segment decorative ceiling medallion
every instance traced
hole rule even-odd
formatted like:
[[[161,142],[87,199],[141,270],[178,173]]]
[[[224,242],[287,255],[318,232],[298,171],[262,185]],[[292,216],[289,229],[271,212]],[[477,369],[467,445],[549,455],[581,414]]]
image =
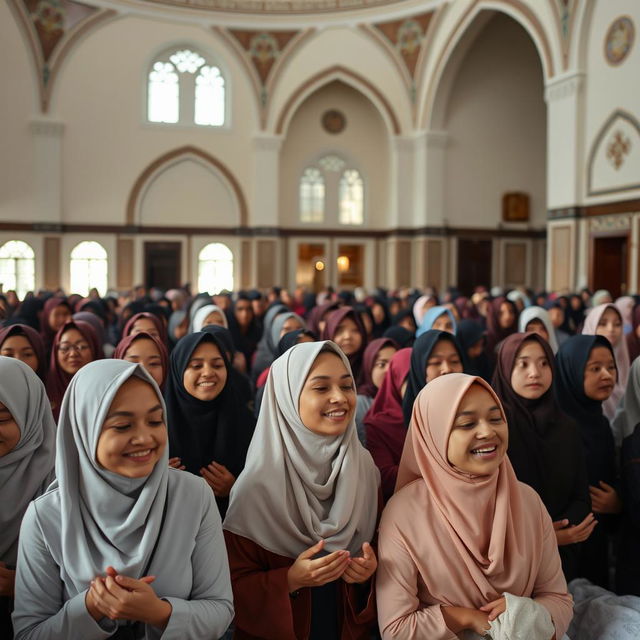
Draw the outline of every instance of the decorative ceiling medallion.
[[[609,64],[614,65],[621,64],[628,55],[634,42],[635,34],[634,24],[629,16],[621,16],[613,22],[608,31],[605,40],[605,55]]]
[[[325,112],[322,116],[321,122],[325,131],[331,134],[339,134],[346,128],[346,119],[343,113],[337,110],[333,109]]]
[[[629,154],[631,147],[631,143],[629,138],[625,137],[621,131],[617,131],[607,148],[607,157],[611,162],[617,171],[621,167],[624,162],[625,156]]]

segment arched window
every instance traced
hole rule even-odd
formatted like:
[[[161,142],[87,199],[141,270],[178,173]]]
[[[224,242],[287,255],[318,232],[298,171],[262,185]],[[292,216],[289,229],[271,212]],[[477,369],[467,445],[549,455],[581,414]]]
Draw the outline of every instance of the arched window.
[[[101,296],[106,293],[108,268],[107,253],[103,246],[94,241],[85,241],[78,244],[71,252],[70,271],[70,279],[71,293],[75,293],[86,296],[91,288],[96,288]]]
[[[148,75],[147,114],[149,122],[166,123],[194,124],[209,126],[222,126],[225,122],[225,80],[220,69],[209,62],[199,53],[187,48],[168,51],[154,60]]]
[[[344,171],[340,180],[339,193],[339,221],[342,224],[357,225],[362,225],[364,221],[364,184],[359,172],[354,169],[348,169]]]
[[[302,222],[320,223],[324,221],[325,195],[325,180],[320,170],[314,167],[308,167],[304,172],[301,178],[299,188],[299,196],[300,218]]]
[[[233,255],[230,249],[225,245],[221,243],[212,243],[205,246],[199,253],[198,284],[198,291],[215,295],[224,289],[232,291],[234,287],[233,268]]]
[[[0,283],[3,291],[15,290],[21,300],[27,292],[35,290],[35,257],[33,249],[26,243],[22,241],[8,241],[0,249]]]

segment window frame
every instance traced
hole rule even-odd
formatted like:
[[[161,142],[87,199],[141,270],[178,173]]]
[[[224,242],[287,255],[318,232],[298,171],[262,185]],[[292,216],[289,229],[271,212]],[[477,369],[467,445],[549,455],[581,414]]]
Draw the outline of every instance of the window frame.
[[[91,288],[97,288],[90,280],[86,294],[79,291],[74,291],[73,280],[73,261],[83,261],[87,263],[94,262],[104,262],[106,266],[105,273],[104,293],[98,287],[98,291],[102,297],[105,295],[109,289],[109,253],[106,247],[100,242],[96,240],[80,240],[73,245],[69,252],[68,268],[69,270],[69,288],[71,294],[76,293],[80,295],[87,295]],[[74,258],[73,254],[76,249],[86,243],[94,243],[100,246],[105,253],[105,257],[97,258],[86,257]]]
[[[7,257],[0,257],[0,260],[12,260],[14,263],[14,277],[15,283],[14,287],[5,286],[3,282],[3,292],[15,290],[20,300],[23,300],[25,295],[30,291],[35,293],[36,285],[36,253],[34,247],[24,240],[14,238],[3,241],[0,245],[0,251],[10,243],[19,243],[25,245],[30,251],[32,255],[31,257],[17,257],[13,256]],[[32,263],[32,286],[28,288],[22,293],[18,290],[18,282],[21,270],[17,268],[20,261]]]
[[[233,291],[236,281],[235,266],[236,268],[236,257],[234,252],[228,244],[219,240],[214,240],[207,243],[198,250],[196,261],[197,259],[197,269],[196,280],[198,284],[199,293],[204,293],[204,291],[200,291],[201,267],[202,263],[211,263],[222,262],[221,260],[209,259],[201,259],[201,256],[204,251],[213,245],[220,245],[226,249],[230,253],[231,275],[232,286],[227,290]],[[222,287],[222,288],[214,292],[208,290],[205,292],[210,295],[215,295],[228,287]]]

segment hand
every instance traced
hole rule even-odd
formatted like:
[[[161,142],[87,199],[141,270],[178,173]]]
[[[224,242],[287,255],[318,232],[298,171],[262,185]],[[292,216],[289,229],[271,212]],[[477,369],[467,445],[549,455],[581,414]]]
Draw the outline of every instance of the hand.
[[[589,513],[582,522],[576,525],[567,526],[569,522],[567,519],[554,522],[553,525],[555,531],[558,547],[585,541],[589,537],[598,523],[593,514]]]
[[[488,615],[483,611],[464,607],[446,606],[441,606],[441,611],[446,625],[455,635],[466,629],[470,629],[481,636],[486,635],[486,631],[490,629],[490,625],[488,621]]]
[[[621,512],[622,508],[622,503],[615,489],[601,480],[600,483],[600,488],[592,486],[589,487],[589,490],[592,503],[593,512],[607,514],[617,514]]]
[[[220,497],[227,497],[236,479],[228,470],[226,467],[215,462],[213,462],[206,467],[204,467],[199,471],[206,481],[213,490],[215,496]]]
[[[324,540],[320,540],[317,544],[302,552],[289,569],[287,574],[289,593],[293,592],[303,587],[315,587],[324,585],[341,577],[349,565],[350,557],[349,552],[344,550],[336,551],[321,558],[313,560],[311,559],[324,548]]]
[[[14,597],[15,575],[15,570],[7,569],[5,562],[0,562],[0,596],[10,597]]]
[[[182,463],[181,458],[177,457],[172,457],[174,458],[170,458],[168,463],[170,467],[175,468],[181,470],[185,470],[186,468]]]
[[[488,622],[492,622],[494,620],[506,610],[506,598],[503,596],[481,607],[480,606],[480,610],[488,614]]]
[[[361,584],[367,581],[375,572],[377,568],[377,561],[375,553],[373,549],[369,543],[365,542],[362,546],[363,553],[363,557],[351,557],[348,565],[342,576],[343,580],[348,583],[356,583]]]

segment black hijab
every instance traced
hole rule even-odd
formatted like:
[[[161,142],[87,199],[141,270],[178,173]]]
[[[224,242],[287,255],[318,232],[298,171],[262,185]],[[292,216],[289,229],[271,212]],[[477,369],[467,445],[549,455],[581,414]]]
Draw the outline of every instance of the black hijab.
[[[275,360],[282,355],[292,347],[298,343],[298,341],[302,335],[310,337],[315,341],[317,340],[316,336],[310,331],[306,329],[299,329],[285,333],[282,337],[281,337],[277,346],[275,354]]]
[[[485,339],[485,328],[477,321],[469,319],[463,319],[457,325],[456,334],[456,338],[463,354],[464,369],[467,374],[479,376],[491,383],[491,364],[485,352],[484,347],[479,356],[473,358],[468,355],[468,350],[478,342]]]
[[[392,339],[398,344],[400,349],[412,347],[415,341],[415,333],[401,326],[393,326],[384,331],[383,337]]]
[[[405,426],[408,428],[410,421],[414,402],[418,394],[427,383],[426,376],[427,363],[436,344],[441,340],[447,340],[454,346],[460,357],[461,362],[464,362],[458,345],[453,334],[444,331],[434,330],[429,330],[417,338],[413,346],[411,357],[410,370],[407,379],[407,386],[403,401],[403,410]]]
[[[245,356],[248,368],[251,367],[252,358],[262,334],[262,329],[259,321],[253,313],[252,319],[246,331],[243,332],[236,318],[235,311],[235,306],[238,301],[243,300],[251,301],[247,294],[238,295],[238,300],[232,304],[231,309],[225,312],[227,318],[229,330],[231,333],[236,350],[242,352]]]

